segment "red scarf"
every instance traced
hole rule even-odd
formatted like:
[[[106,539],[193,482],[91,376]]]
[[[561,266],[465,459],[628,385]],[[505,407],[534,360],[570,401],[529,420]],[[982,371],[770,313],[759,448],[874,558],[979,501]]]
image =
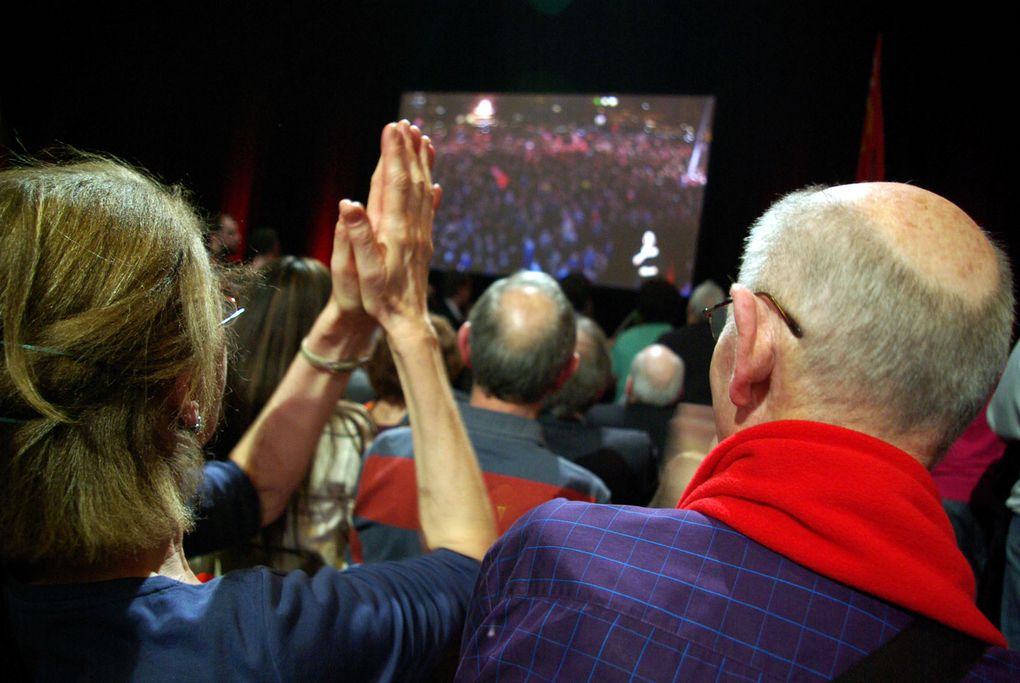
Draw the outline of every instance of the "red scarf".
[[[942,508],[930,473],[908,454],[871,436],[831,425],[802,421],[779,421],[743,430],[720,443],[705,459],[677,505],[724,522],[746,536],[817,573],[926,616],[992,644],[1006,648],[1005,638],[975,607],[975,582],[968,563],[956,546],[953,530]]]

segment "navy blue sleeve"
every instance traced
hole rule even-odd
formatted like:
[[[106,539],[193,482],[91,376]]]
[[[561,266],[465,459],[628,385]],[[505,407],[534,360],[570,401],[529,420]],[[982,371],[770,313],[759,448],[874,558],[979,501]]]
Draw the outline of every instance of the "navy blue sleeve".
[[[261,511],[258,495],[248,476],[232,461],[213,461],[205,464],[203,481],[196,499],[196,527],[184,536],[184,551],[187,556],[199,555],[223,549],[251,539],[261,527]]]
[[[309,577],[301,571],[282,574],[267,572],[263,599],[263,615],[277,675],[281,680],[316,680],[327,677],[351,680],[428,680],[435,666],[456,646],[463,627],[466,611],[480,567],[477,561],[446,549],[410,560],[362,565],[340,572],[326,568]]]

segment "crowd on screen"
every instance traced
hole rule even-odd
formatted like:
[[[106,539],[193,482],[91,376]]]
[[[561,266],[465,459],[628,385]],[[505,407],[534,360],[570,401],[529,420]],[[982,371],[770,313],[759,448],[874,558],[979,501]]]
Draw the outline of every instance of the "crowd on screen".
[[[506,129],[484,129],[462,124],[436,130],[433,135],[443,154],[437,162],[436,177],[449,189],[438,214],[435,230],[437,261],[443,269],[507,274],[517,269],[542,270],[560,278],[576,270],[594,281],[636,282],[629,259],[640,246],[640,235],[649,230],[660,235],[696,228],[701,206],[702,182],[686,174],[693,146],[656,131],[594,127],[564,132],[534,126]]]

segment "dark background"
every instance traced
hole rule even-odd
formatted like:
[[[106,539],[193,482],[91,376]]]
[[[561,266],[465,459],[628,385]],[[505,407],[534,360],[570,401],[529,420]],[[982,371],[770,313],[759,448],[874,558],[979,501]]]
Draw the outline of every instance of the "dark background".
[[[225,209],[242,218],[247,229],[271,224],[280,230],[286,252],[308,253],[329,234],[339,197],[365,198],[382,125],[395,117],[404,90],[712,94],[718,99],[695,281],[711,276],[722,284],[736,274],[740,245],[748,224],[780,194],[807,184],[854,181],[874,40],[882,33],[887,178],[926,186],[956,202],[1016,254],[1016,206],[1012,199],[1015,116],[1011,103],[1017,42],[1012,24],[991,5],[958,2],[953,12],[939,13],[931,5],[866,2],[630,2],[618,0],[521,0],[512,2],[335,2],[325,6],[281,1],[270,8],[241,5],[93,8],[42,2],[10,12],[0,31],[0,145],[9,151],[34,153],[57,142],[110,153],[147,167],[166,180],[184,182],[209,214]],[[630,293],[602,289],[600,318],[610,330],[630,306]]]

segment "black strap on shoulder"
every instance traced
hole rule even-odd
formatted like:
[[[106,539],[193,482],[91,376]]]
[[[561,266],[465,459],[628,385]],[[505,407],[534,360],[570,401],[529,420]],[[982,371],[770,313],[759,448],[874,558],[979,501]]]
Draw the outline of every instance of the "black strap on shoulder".
[[[915,620],[890,640],[834,680],[844,683],[871,683],[875,681],[896,681],[900,683],[954,683],[963,679],[981,657],[987,648],[988,644],[962,632],[918,615]]]

